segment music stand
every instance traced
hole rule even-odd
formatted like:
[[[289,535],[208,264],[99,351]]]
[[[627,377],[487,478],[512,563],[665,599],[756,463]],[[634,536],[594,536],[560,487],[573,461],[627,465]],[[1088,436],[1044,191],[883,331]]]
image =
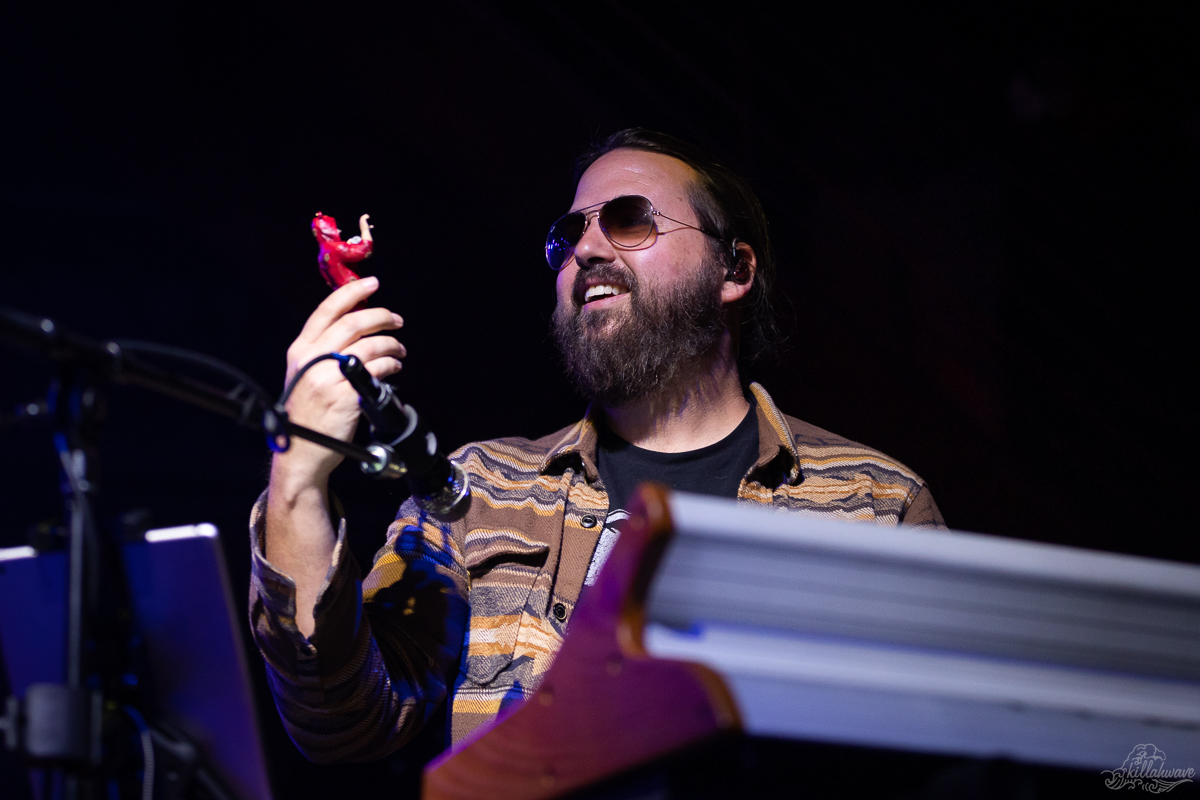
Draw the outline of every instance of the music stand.
[[[149,722],[170,732],[170,739],[181,738],[197,748],[204,764],[234,797],[268,799],[271,795],[256,717],[249,673],[231,589],[216,528],[206,524],[147,531],[143,540],[123,545],[123,559],[138,628],[143,637],[150,668],[149,695],[158,712]],[[65,663],[66,587],[67,565],[65,552],[37,553],[32,547],[0,549],[0,634],[12,694],[23,697],[31,684],[61,682]]]

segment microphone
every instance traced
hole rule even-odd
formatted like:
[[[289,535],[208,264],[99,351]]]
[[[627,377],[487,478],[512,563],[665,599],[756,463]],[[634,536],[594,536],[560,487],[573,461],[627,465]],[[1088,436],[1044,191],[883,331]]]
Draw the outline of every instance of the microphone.
[[[337,355],[341,372],[360,396],[360,408],[370,423],[372,436],[377,440],[366,448],[378,457],[375,462],[359,465],[366,474],[382,478],[406,478],[412,490],[414,501],[424,510],[438,514],[449,514],[469,493],[469,479],[459,466],[448,460],[438,449],[436,437],[420,419],[415,410],[397,399],[391,386],[375,379],[358,357]]]

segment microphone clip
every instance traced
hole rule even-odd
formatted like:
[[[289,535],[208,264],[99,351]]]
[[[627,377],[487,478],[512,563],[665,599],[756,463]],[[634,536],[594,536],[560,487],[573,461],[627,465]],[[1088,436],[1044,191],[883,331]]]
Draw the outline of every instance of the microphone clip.
[[[373,461],[360,463],[363,473],[382,479],[406,478],[414,500],[421,509],[437,514],[448,514],[469,494],[469,481],[464,471],[440,452],[435,434],[426,427],[413,408],[397,400],[390,385],[377,381],[366,369],[361,360],[353,356],[343,356],[338,359],[341,371],[360,396],[360,407],[370,423],[372,435],[377,439],[366,448],[375,457]]]

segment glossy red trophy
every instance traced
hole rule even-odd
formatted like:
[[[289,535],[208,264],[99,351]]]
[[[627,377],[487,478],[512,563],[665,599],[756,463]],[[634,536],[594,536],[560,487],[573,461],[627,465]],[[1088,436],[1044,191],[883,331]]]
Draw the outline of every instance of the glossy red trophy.
[[[333,217],[317,212],[312,222],[312,232],[319,245],[319,266],[322,274],[331,289],[336,289],[354,280],[358,280],[360,276],[347,265],[359,262],[367,258],[372,254],[373,242],[368,221],[369,215],[362,215],[359,221],[361,236],[355,236],[344,242],[341,239],[341,232]]]

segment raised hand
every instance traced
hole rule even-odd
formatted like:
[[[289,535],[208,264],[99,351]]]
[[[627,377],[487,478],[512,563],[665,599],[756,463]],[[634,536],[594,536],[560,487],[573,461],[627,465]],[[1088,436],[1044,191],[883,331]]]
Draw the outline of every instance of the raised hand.
[[[296,625],[306,637],[314,631],[313,607],[330,565],[336,537],[329,515],[328,477],[344,457],[313,443],[294,437],[289,451],[274,455],[268,492],[265,546],[265,557],[296,583]],[[287,352],[287,377],[289,381],[309,360],[332,351],[357,356],[377,379],[399,372],[406,349],[395,337],[375,334],[402,327],[403,318],[386,308],[355,309],[379,288],[378,278],[370,277],[348,283],[330,294],[315,310]],[[301,377],[286,404],[291,421],[346,441],[352,437],[359,417],[358,395],[341,374],[334,360],[319,363]]]
[[[315,357],[332,352],[357,356],[377,379],[399,372],[406,349],[395,337],[374,334],[402,327],[403,321],[399,315],[385,308],[354,309],[378,289],[378,278],[368,277],[348,284],[331,293],[315,310],[287,352],[287,379],[289,383],[299,369]],[[353,436],[359,415],[358,396],[341,374],[335,362],[327,361],[316,365],[303,376],[288,400],[287,409],[291,421],[347,441]],[[292,448],[280,457],[286,464],[293,480],[324,480],[343,458],[339,455],[312,443],[294,439]]]

